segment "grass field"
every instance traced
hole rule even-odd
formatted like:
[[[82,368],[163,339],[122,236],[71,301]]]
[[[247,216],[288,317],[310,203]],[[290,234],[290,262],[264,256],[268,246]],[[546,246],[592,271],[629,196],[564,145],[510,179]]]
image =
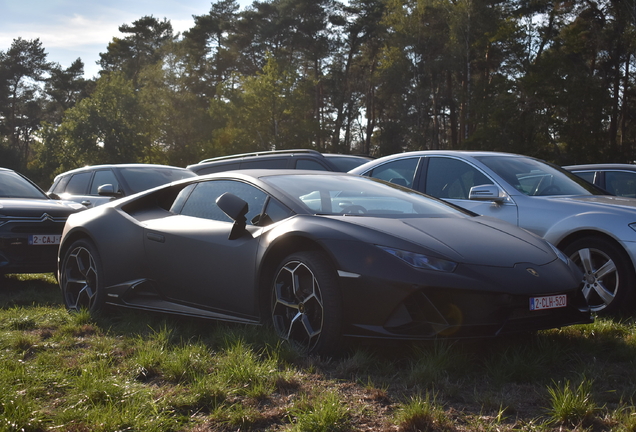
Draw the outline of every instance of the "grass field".
[[[284,345],[266,328],[221,325],[213,322],[174,318],[136,312],[123,312],[95,319],[86,314],[67,314],[54,278],[47,276],[0,276],[0,431],[285,431],[553,431],[574,430],[605,431],[636,431],[636,325],[633,319],[619,321],[599,319],[593,324],[504,339],[471,342],[352,346],[351,351],[336,359],[301,357]]]

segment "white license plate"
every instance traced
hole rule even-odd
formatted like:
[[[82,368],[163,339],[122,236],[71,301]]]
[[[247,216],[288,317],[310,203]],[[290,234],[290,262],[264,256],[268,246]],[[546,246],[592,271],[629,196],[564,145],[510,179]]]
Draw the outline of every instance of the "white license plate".
[[[29,245],[59,245],[61,240],[61,235],[29,235]]]
[[[530,298],[530,310],[537,310],[557,308],[567,307],[567,295],[551,295],[553,296],[534,297]]]

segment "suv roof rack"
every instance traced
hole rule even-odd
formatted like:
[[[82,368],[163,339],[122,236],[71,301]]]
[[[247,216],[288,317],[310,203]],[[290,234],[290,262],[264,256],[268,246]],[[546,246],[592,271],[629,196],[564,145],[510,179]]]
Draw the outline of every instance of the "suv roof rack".
[[[246,153],[223,156],[213,158],[205,159],[198,163],[204,163],[214,161],[235,159],[245,157],[252,157],[264,155],[280,154],[301,153],[307,153],[317,155],[324,157],[321,153],[315,150],[311,149],[290,149],[286,150],[276,150]]]

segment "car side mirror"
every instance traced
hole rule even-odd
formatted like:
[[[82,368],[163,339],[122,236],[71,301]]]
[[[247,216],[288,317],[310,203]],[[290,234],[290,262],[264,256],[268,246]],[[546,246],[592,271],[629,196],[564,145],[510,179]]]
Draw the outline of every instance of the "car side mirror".
[[[122,195],[120,192],[114,190],[114,188],[112,184],[103,184],[98,187],[98,195],[102,196],[119,197]]]
[[[230,241],[239,238],[240,238],[245,231],[246,223],[246,215],[248,211],[248,203],[237,196],[228,192],[226,192],[219,197],[216,201],[217,206],[229,217],[235,221],[229,236]]]
[[[57,193],[51,192],[46,192],[46,194],[50,199],[57,200],[61,200],[61,198]]]
[[[469,194],[469,200],[482,201],[489,201],[497,203],[501,203],[505,201],[505,198],[501,192],[501,189],[497,186],[493,184],[485,184],[471,187]]]

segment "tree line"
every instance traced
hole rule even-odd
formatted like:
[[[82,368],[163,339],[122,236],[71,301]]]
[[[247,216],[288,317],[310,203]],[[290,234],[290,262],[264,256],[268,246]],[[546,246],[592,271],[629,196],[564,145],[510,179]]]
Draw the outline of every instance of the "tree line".
[[[419,149],[482,149],[527,154],[561,164],[592,162],[631,162],[636,160],[636,103],[634,83],[636,40],[636,0],[294,0],[255,1],[243,10],[235,0],[215,0],[206,14],[194,16],[194,26],[176,35],[169,20],[146,16],[119,27],[119,33],[100,54],[98,78],[85,80],[81,58],[66,69],[49,61],[40,40],[15,39],[8,51],[0,51],[0,165],[20,170],[41,184],[48,185],[55,174],[79,166],[103,163],[146,162],[184,166],[209,157],[252,151],[309,147],[324,152],[381,155]]]

